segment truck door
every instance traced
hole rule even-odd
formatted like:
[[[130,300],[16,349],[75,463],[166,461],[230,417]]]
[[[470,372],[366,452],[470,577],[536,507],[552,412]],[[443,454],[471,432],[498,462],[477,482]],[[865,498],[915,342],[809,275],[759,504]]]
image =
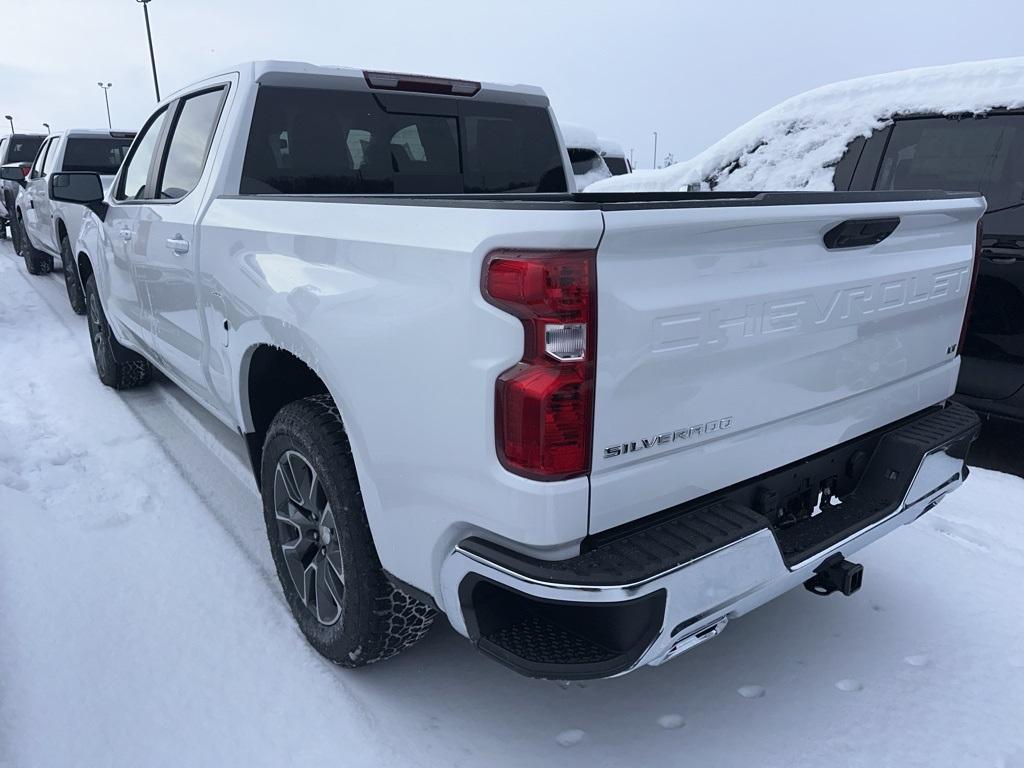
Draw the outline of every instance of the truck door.
[[[36,226],[33,232],[34,237],[41,248],[51,253],[59,253],[59,245],[56,241],[52,204],[49,198],[48,189],[49,176],[59,167],[58,163],[61,152],[61,142],[60,138],[53,138],[49,143],[42,169],[42,176],[31,185],[31,202],[35,212]]]
[[[141,223],[154,196],[154,169],[167,122],[167,108],[163,107],[149,119],[136,140],[119,173],[104,224],[107,254],[104,260],[109,289],[100,293],[104,296],[108,319],[133,337],[134,345],[151,352],[151,342],[147,280],[145,260],[146,230]]]
[[[42,236],[43,225],[39,218],[40,208],[40,198],[46,195],[46,177],[44,169],[47,156],[55,145],[57,139],[49,139],[41,147],[26,179],[23,201],[20,205],[25,230],[30,236],[30,242],[38,247],[45,247],[45,242]]]
[[[181,98],[170,107],[172,119],[163,159],[158,171],[155,199],[149,209],[150,216],[147,221],[146,269],[151,278],[148,287],[151,310],[151,330],[154,348],[169,372],[201,399],[210,401],[209,385],[204,371],[208,344],[199,304],[197,223],[204,200],[204,171],[227,91],[227,85],[219,85],[198,91]]]
[[[1007,399],[1024,387],[1024,113],[1007,112],[975,117],[929,117],[898,120],[894,125],[880,162],[874,188],[882,190],[939,189],[954,191],[978,190],[986,196],[988,207],[982,223],[984,233],[978,279],[964,346],[958,390],[963,395],[991,400]]]

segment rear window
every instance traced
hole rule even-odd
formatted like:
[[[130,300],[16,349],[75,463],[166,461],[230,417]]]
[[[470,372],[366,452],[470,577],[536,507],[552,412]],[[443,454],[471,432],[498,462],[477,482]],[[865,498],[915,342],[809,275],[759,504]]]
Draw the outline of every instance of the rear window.
[[[33,161],[45,137],[37,136],[13,136],[10,140],[7,162],[29,162]]]
[[[260,86],[244,161],[240,194],[481,194],[558,192],[568,191],[553,123],[545,108],[433,97]]]
[[[991,115],[984,118],[953,119],[942,117],[902,120],[895,123],[884,154],[875,188],[882,190],[905,190],[936,189],[952,191],[980,191],[987,198],[989,212],[1024,202],[1024,115]]]
[[[117,172],[132,142],[132,137],[120,138],[98,137],[69,138],[65,150],[62,170],[70,172],[92,172],[104,175],[112,175]]]

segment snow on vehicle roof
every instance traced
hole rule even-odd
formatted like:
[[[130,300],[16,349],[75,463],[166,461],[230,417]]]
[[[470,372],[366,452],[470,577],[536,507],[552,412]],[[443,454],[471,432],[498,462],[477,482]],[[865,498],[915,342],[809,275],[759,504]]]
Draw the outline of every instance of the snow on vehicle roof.
[[[994,108],[1024,108],[1024,57],[1019,57],[906,70],[826,85],[788,99],[747,122],[693,158],[664,169],[641,171],[605,180],[587,188],[591,192],[678,191],[705,181],[718,190],[832,190],[834,168],[850,142],[859,136],[866,137],[901,114],[948,114],[985,112]]]
[[[566,148],[577,148],[590,149],[600,154],[602,146],[596,134],[593,130],[577,124],[561,122],[559,124],[565,144]]]
[[[602,137],[598,137],[598,142],[600,146],[602,154],[614,157],[625,157],[625,153],[620,144],[612,140]]]

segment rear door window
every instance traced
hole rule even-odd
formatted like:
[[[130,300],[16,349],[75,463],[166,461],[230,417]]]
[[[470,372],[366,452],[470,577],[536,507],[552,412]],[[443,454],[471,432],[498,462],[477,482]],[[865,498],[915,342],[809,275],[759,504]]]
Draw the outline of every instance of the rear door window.
[[[132,137],[128,136],[121,138],[101,137],[70,137],[64,151],[63,170],[69,172],[93,172],[102,175],[112,175],[116,173],[132,143]]]
[[[881,190],[911,190],[934,189],[953,191],[980,191],[987,199],[989,213],[1024,203],[1024,115],[991,115],[987,117],[955,119],[943,117],[899,120],[895,123],[881,162],[875,188]]]
[[[546,108],[518,105],[499,105],[462,99],[262,86],[258,95],[244,161],[240,192],[244,194],[429,194],[566,192],[566,180],[554,129]]]
[[[43,175],[47,176],[55,170],[60,152],[60,139],[51,139],[42,168]]]
[[[610,172],[614,175],[623,175],[629,173],[629,169],[625,157],[604,155],[604,160]]]
[[[170,139],[161,177],[159,198],[164,199],[179,199],[188,194],[197,184],[202,174],[221,110],[225,89],[221,88],[186,98],[181,105]]]
[[[36,155],[30,171],[30,178],[40,178],[43,174],[43,169],[46,157],[50,147],[55,140],[52,139],[43,144]]]

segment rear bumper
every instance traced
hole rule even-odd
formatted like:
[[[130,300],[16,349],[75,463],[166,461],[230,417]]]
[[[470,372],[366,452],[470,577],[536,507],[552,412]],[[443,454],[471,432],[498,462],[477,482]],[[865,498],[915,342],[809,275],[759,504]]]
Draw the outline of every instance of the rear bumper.
[[[853,442],[676,512],[657,516],[647,525],[602,542],[572,560],[547,562],[525,557],[475,538],[462,541],[444,562],[441,577],[442,600],[452,625],[484,652],[529,677],[579,679],[617,676],[646,665],[658,665],[720,633],[727,623],[811,578],[819,565],[833,554],[849,555],[929,510],[967,477],[966,454],[979,429],[978,417],[961,405],[952,404]],[[865,465],[841,503],[791,526],[780,526],[775,516],[742,501],[764,497],[765,490],[842,467],[866,452]]]

